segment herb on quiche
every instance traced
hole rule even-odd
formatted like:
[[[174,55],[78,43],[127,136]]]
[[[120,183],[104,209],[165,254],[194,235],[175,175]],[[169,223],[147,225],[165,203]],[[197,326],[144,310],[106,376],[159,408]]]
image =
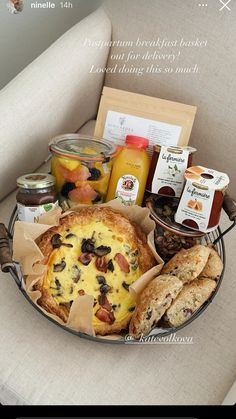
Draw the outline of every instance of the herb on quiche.
[[[129,290],[129,284],[127,284],[124,280],[122,283],[123,288],[127,290],[128,292]]]
[[[70,233],[66,235],[65,238],[66,239],[70,239],[75,237],[77,236],[73,233]]]
[[[55,278],[55,284],[57,289],[59,290],[61,288],[61,284],[58,278]]]

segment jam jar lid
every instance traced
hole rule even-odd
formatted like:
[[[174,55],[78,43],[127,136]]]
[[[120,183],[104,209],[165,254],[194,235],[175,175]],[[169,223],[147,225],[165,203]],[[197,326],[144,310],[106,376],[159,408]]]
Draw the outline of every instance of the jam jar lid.
[[[211,189],[217,191],[223,191],[227,188],[230,181],[228,175],[224,173],[211,169],[201,166],[193,166],[186,169],[184,176],[186,181],[191,181],[192,185],[205,190]]]
[[[24,189],[42,189],[50,187],[55,185],[55,177],[51,175],[43,173],[30,173],[32,174],[27,174],[19,177],[17,180],[17,186]]]
[[[196,148],[188,146],[167,146],[169,145],[165,146],[170,152],[178,154],[181,154],[183,151],[184,150],[189,152],[189,154],[192,154],[196,152],[197,150]],[[157,152],[160,152],[162,145],[156,144],[153,146],[153,150]]]
[[[53,138],[49,145],[49,148],[51,152],[61,157],[72,158],[72,159],[88,161],[108,161],[117,154],[117,149],[116,145],[111,142],[104,139],[101,139],[94,137],[85,136],[77,134],[65,134]]]

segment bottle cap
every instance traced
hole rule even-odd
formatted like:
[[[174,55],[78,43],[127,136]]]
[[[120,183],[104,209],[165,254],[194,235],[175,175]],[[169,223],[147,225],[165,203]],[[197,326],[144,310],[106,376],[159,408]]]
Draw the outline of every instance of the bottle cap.
[[[127,144],[131,144],[137,146],[139,148],[147,148],[149,144],[149,140],[147,138],[131,135],[127,135],[126,138],[125,143]]]

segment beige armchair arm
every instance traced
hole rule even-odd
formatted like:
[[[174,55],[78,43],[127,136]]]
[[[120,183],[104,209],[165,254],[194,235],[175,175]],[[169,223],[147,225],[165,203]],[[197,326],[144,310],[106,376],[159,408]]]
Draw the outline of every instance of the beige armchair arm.
[[[103,83],[103,73],[94,74],[90,73],[91,66],[105,67],[109,51],[109,46],[101,48],[90,48],[85,42],[86,37],[93,41],[99,40],[110,41],[111,37],[111,23],[104,11],[100,8],[69,30],[41,55],[27,67],[0,92],[0,143],[1,147],[0,158],[0,200],[15,188],[15,181],[17,176],[37,169],[48,155],[47,146],[51,137],[58,134],[68,132],[75,132],[87,121],[96,115]]]

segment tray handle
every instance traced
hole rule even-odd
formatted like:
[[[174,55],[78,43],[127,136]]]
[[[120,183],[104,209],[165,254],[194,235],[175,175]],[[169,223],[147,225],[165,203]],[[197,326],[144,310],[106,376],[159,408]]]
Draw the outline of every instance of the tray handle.
[[[228,216],[230,220],[230,221],[234,221],[236,218],[236,205],[232,198],[230,197],[228,193],[225,193],[223,204],[223,208],[224,210]]]
[[[14,264],[12,260],[12,258],[10,246],[7,229],[3,223],[0,223],[0,264],[2,272],[9,272],[11,268],[14,268]]]
[[[223,204],[223,208],[226,213],[228,216],[230,221],[232,221],[232,222],[231,226],[221,233],[217,239],[213,242],[215,244],[220,241],[223,237],[224,236],[235,227],[236,223],[236,205],[234,201],[229,195],[228,193],[225,193],[224,198]]]

